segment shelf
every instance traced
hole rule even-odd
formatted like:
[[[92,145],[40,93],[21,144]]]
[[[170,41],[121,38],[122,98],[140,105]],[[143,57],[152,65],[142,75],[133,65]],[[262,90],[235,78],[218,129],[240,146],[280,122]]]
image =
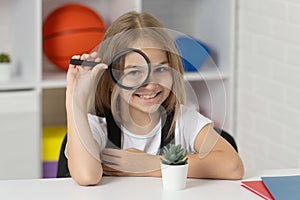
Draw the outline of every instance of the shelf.
[[[225,70],[221,70],[216,64],[214,60],[210,57],[210,58],[206,60],[204,64],[197,70],[199,71],[191,72],[185,72],[184,77],[185,80],[190,81],[211,81],[224,80],[230,78],[230,74],[229,72]],[[227,69],[231,67],[229,66],[223,66],[222,69],[224,68]]]
[[[184,77],[185,80],[190,81],[206,81],[211,80],[209,81],[220,80],[224,80],[230,78],[230,74],[221,72],[216,69],[201,69],[201,70],[194,72],[185,72]],[[47,71],[49,72],[44,72],[43,75],[42,88],[44,89],[61,88],[65,88],[66,86],[66,74],[65,72],[55,71]]]
[[[212,71],[206,71],[202,70],[204,71],[190,72],[186,72],[184,75],[184,79],[188,81],[211,81],[224,80],[229,78],[230,77],[229,73],[224,73]]]
[[[0,92],[3,91],[13,91],[28,90],[32,90],[36,88],[36,83],[16,77],[17,78],[12,78],[12,79],[6,82],[0,82]]]

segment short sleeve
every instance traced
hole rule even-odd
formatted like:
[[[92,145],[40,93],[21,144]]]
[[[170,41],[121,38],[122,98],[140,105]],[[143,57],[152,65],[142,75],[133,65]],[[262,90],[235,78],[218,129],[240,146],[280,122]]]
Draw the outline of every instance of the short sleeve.
[[[183,105],[181,105],[179,113],[177,117],[176,125],[175,130],[175,142],[176,144],[180,144],[186,149],[188,153],[194,153],[196,152],[194,148],[194,142],[198,134],[202,128],[208,124],[212,124],[212,121],[195,110],[190,108]]]
[[[104,118],[99,117],[95,115],[88,114],[88,123],[89,123],[92,134],[93,137],[99,146],[100,153],[104,148],[105,148],[107,140],[107,130],[106,119]],[[66,157],[67,159],[68,157],[67,152],[67,148],[68,144],[67,143],[65,149],[64,153]]]
[[[107,140],[107,128],[106,119],[104,118],[99,117],[95,115],[88,114],[88,119],[92,134],[94,138],[98,144],[99,146],[100,152],[105,148]]]

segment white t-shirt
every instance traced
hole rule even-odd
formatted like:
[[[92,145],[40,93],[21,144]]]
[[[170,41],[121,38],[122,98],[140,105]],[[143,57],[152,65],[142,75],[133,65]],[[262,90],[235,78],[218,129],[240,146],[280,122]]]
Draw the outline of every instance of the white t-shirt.
[[[205,117],[195,110],[185,106],[181,104],[179,113],[176,120],[175,129],[175,144],[180,144],[186,149],[188,154],[195,153],[194,144],[195,139],[201,129],[206,125],[213,122],[211,120]],[[161,121],[155,127],[155,128],[148,133],[144,135],[137,135],[129,131],[125,128],[121,126],[121,143],[122,149],[135,148],[147,153],[155,155],[159,153],[160,148],[161,136]],[[105,148],[107,140],[107,126],[105,118],[103,118],[93,115],[88,115],[89,122],[93,136],[99,145],[100,152]]]

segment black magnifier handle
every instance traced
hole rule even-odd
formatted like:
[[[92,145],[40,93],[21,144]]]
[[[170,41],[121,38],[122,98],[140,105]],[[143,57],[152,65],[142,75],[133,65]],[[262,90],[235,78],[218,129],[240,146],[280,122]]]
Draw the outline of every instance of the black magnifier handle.
[[[97,65],[98,64],[100,64],[100,62],[89,61],[85,60],[75,59],[70,59],[70,64],[77,65],[88,66],[93,67]]]

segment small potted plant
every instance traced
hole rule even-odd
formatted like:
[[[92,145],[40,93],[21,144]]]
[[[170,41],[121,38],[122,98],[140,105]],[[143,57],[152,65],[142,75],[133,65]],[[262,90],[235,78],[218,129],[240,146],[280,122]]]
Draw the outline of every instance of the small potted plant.
[[[164,147],[162,153],[163,158],[161,158],[161,166],[163,185],[164,189],[171,190],[180,190],[185,188],[186,184],[187,175],[188,169],[188,159],[186,156],[186,151],[180,144],[176,145],[175,144],[171,144],[169,145]]]
[[[6,53],[0,53],[0,81],[8,81],[10,79],[11,73],[11,61],[10,56]]]

